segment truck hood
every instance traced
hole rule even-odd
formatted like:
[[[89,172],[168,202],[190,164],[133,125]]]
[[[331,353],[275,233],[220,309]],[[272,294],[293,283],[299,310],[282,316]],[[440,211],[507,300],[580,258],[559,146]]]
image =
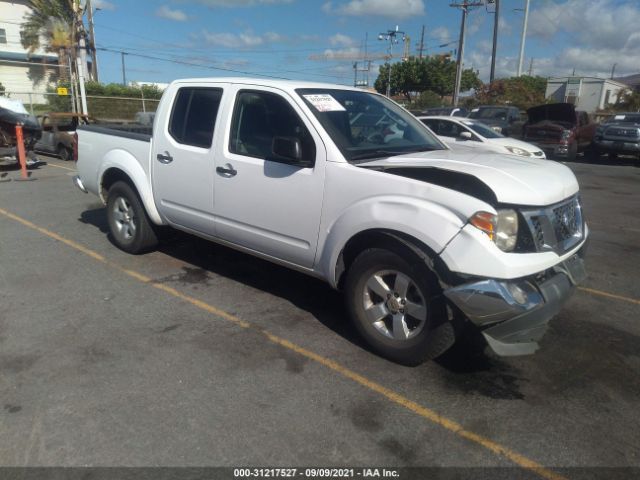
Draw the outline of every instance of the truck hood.
[[[570,169],[559,162],[506,155],[483,151],[479,152],[446,150],[413,153],[365,162],[356,164],[360,167],[382,170],[420,180],[419,169],[438,170],[440,179],[448,172],[459,178],[448,183],[434,182],[446,186],[457,184],[454,188],[466,193],[458,180],[462,176],[472,176],[492,191],[498,203],[528,206],[547,206],[561,201],[577,193],[579,189],[578,182]],[[429,176],[425,174],[424,181],[429,182]]]
[[[576,121],[575,107],[573,104],[565,103],[558,103],[554,104],[550,104],[542,105],[530,108],[527,111],[529,122],[530,125],[545,121],[569,123],[573,125]]]

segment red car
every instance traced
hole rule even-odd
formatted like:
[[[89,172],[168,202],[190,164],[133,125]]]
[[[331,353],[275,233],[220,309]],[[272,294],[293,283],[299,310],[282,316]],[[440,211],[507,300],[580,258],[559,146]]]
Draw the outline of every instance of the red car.
[[[596,124],[591,121],[587,112],[576,110],[574,105],[567,103],[557,103],[533,107],[527,110],[528,120],[524,127],[523,140],[538,146],[544,151],[548,158],[574,160],[578,152],[585,151],[592,143],[595,134]]]

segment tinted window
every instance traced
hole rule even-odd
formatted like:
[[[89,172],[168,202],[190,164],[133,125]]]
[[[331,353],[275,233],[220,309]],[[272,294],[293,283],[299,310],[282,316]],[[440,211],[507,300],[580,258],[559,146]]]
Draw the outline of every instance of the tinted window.
[[[169,132],[174,139],[180,143],[205,148],[211,147],[216,118],[222,94],[222,89],[193,87],[185,87],[178,90],[171,117],[169,127]]]
[[[234,111],[229,149],[233,153],[284,163],[291,163],[290,159],[276,156],[273,152],[273,143],[275,137],[285,137],[299,140],[302,151],[302,160],[313,162],[315,158],[315,144],[308,130],[289,102],[279,95],[261,91],[242,91],[238,94]]]

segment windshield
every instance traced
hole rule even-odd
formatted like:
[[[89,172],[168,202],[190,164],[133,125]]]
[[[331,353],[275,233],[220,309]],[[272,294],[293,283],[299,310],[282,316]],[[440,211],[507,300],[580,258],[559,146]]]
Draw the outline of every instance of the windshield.
[[[332,138],[348,162],[352,162],[413,152],[447,149],[446,147],[413,116],[385,97],[361,91],[330,89],[296,89],[297,92]]]
[[[507,110],[503,108],[482,108],[476,111],[472,111],[469,116],[470,118],[487,119],[493,119],[506,120],[507,116]]]
[[[627,123],[640,124],[640,114],[631,115],[627,114],[619,114],[621,115],[616,115],[608,119],[607,119],[605,123]]]
[[[490,128],[490,127],[479,122],[471,122],[465,121],[464,124],[478,134],[486,138],[492,139],[493,138],[504,138],[504,135],[501,134]]]

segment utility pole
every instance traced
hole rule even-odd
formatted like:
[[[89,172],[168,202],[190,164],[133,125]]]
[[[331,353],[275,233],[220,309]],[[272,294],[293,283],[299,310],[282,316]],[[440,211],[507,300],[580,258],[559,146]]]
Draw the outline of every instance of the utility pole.
[[[419,59],[422,59],[423,57],[424,43],[425,25],[422,26],[421,35],[421,40],[420,40],[418,52],[419,52]]]
[[[122,80],[123,86],[126,86],[126,76],[125,61],[125,57],[126,53],[123,51],[121,51],[121,58],[122,76]]]
[[[529,10],[530,0],[525,0],[525,7],[523,25],[521,39],[519,59],[517,74],[518,77],[520,77],[522,73],[522,67],[524,55],[525,44],[525,40],[527,27]]]
[[[615,71],[617,64],[618,63],[614,63],[612,67],[611,74],[611,79],[615,78],[614,77]]]
[[[380,33],[377,40],[389,41],[389,52],[387,64],[388,66],[388,80],[386,92],[386,95],[389,99],[391,96],[391,59],[393,55],[393,43],[399,43],[397,38],[400,34],[404,42],[407,35],[403,31],[399,31],[397,24],[395,30],[389,30],[385,33]]]
[[[490,83],[494,81],[495,77],[495,69],[496,61],[497,45],[499,22],[499,10],[500,0],[495,0],[494,26],[493,38],[492,55],[490,74]]]
[[[533,71],[533,67],[534,59],[533,56],[530,60],[530,63],[528,72],[528,76],[532,76]]]
[[[98,63],[96,47],[95,40],[95,35],[93,17],[93,10],[91,0],[86,0],[86,5],[87,15],[89,27],[90,47],[92,59],[92,79],[97,82],[99,82],[98,69]]]
[[[451,7],[460,8],[462,11],[462,17],[458,50],[455,85],[452,102],[453,106],[457,106],[461,83],[464,50],[464,46],[466,23],[467,15],[469,7],[475,7],[485,5],[481,2],[469,3],[469,0],[464,0],[463,3],[454,4],[450,4]]]
[[[85,115],[88,113],[85,87],[86,65],[86,56],[85,33],[82,19],[83,13],[79,0],[73,0],[73,11],[74,15],[73,22],[74,47],[76,38],[78,42],[76,57],[76,68],[80,93],[80,101],[81,113]]]

